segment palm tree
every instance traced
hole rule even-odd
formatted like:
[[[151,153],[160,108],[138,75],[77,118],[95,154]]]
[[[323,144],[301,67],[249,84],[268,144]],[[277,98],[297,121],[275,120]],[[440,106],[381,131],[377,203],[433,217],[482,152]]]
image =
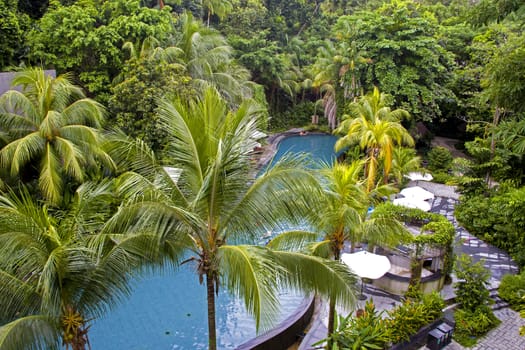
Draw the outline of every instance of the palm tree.
[[[179,63],[184,64],[194,83],[199,91],[204,91],[209,84],[217,88],[223,97],[233,104],[237,104],[244,98],[248,98],[252,96],[252,86],[248,79],[250,75],[248,71],[236,63],[232,57],[232,49],[228,44],[225,38],[217,32],[211,29],[203,27],[200,21],[194,19],[191,13],[187,12],[181,15],[179,23],[181,35],[174,44],[179,50]]]
[[[115,207],[114,190],[109,181],[98,185],[84,183],[77,191],[70,210],[66,212],[53,212],[32,200],[26,190],[17,195],[13,193],[0,197],[0,242],[2,249],[0,260],[0,307],[2,311],[0,333],[0,349],[41,349],[58,348],[61,342],[67,349],[82,350],[89,346],[88,334],[90,321],[101,315],[130,292],[128,281],[131,269],[155,260],[148,253],[152,236],[136,234],[115,240],[110,233],[103,233],[105,225]]]
[[[402,109],[391,110],[388,106],[388,95],[380,93],[376,86],[372,93],[361,98],[358,102],[354,102],[350,104],[350,114],[344,116],[344,120],[334,132],[345,135],[336,142],[336,150],[340,150],[351,145],[358,144],[367,154],[366,166],[365,170],[367,179],[367,192],[370,192],[374,186],[377,175],[378,162],[381,158],[383,162],[383,179],[386,184],[391,169],[392,163],[393,150],[396,145],[404,145],[413,146],[414,142],[407,130],[400,124],[400,120],[409,117],[409,113]]]
[[[7,144],[0,151],[0,166],[5,169],[14,177],[23,178],[38,171],[38,185],[44,197],[55,205],[60,204],[65,190],[65,179],[71,179],[80,182],[84,180],[89,169],[98,169],[101,163],[112,168],[112,161],[101,148],[102,136],[100,129],[104,121],[104,109],[99,103],[85,97],[80,88],[72,84],[69,75],[63,75],[56,78],[46,75],[42,69],[34,68],[16,74],[13,80],[13,86],[22,86],[22,92],[11,90],[0,96],[0,130],[6,133]]]
[[[228,0],[203,0],[202,2],[204,7],[207,9],[207,28],[210,24],[210,19],[211,15],[217,15],[222,20],[226,15],[232,11],[233,7],[232,3]]]
[[[312,87],[319,88],[323,95],[324,112],[331,129],[335,129],[337,125],[337,108],[338,98],[355,100],[359,94],[360,87],[359,80],[359,65],[369,62],[361,54],[355,43],[351,38],[346,39],[339,36],[336,42],[329,40],[325,40],[324,45],[319,47],[316,61],[310,69],[313,76],[313,82]]]
[[[222,285],[234,295],[244,299],[247,310],[254,315],[258,328],[269,326],[278,307],[278,290],[280,285],[312,291],[336,298],[346,305],[352,305],[355,300],[355,277],[340,263],[302,254],[297,252],[273,251],[267,247],[248,245],[269,230],[284,230],[284,223],[299,224],[299,215],[311,212],[311,207],[316,205],[316,194],[319,190],[313,175],[300,164],[305,162],[291,160],[279,162],[254,180],[251,162],[255,140],[253,136],[261,120],[262,109],[247,99],[236,111],[231,111],[215,89],[209,88],[201,98],[194,101],[162,101],[159,112],[166,128],[173,137],[166,157],[176,166],[164,174],[164,182],[157,176],[146,179],[131,173],[122,186],[140,199],[130,207],[133,215],[135,208],[142,208],[143,218],[130,221],[143,223],[145,229],[155,223],[154,231],[173,247],[173,252],[185,252],[191,256],[182,263],[193,263],[200,282],[206,285],[208,318],[209,348],[216,349],[215,302],[217,290]],[[122,210],[123,224],[116,222],[122,232],[136,229],[136,225],[128,225],[130,215]],[[184,224],[162,225],[158,222],[166,222],[183,213],[188,219]]]
[[[381,244],[389,246],[394,246],[400,242],[409,239],[409,234],[397,220],[385,216],[377,217],[367,217],[367,211],[377,193],[384,192],[385,188],[379,188],[370,193],[366,192],[363,182],[359,180],[363,166],[362,161],[356,161],[350,164],[336,163],[332,165],[326,165],[320,169],[319,181],[324,189],[319,198],[322,204],[322,209],[316,212],[317,216],[311,223],[316,232],[298,231],[281,234],[269,243],[270,247],[277,249],[303,249],[307,247],[312,254],[331,258],[339,262],[345,242],[350,242],[352,253],[357,242],[367,241],[370,246]],[[334,331],[334,326],[336,299],[331,297],[329,306],[328,335]],[[327,349],[331,349],[331,344],[328,344]]]
[[[421,158],[415,154],[417,153],[413,148],[395,147],[393,151],[392,158],[392,166],[391,171],[397,185],[401,184],[404,175],[406,175],[410,172],[419,170],[421,167]]]

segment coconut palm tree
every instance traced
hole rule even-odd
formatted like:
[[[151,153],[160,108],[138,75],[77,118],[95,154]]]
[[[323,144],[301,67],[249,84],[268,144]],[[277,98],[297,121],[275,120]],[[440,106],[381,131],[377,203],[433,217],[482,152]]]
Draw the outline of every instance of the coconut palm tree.
[[[153,260],[157,255],[146,255],[153,251],[148,248],[156,237],[138,234],[121,237],[116,241],[109,232],[104,232],[104,226],[116,207],[113,187],[109,181],[98,185],[85,183],[78,188],[70,209],[66,212],[49,210],[46,206],[36,203],[26,191],[0,196],[0,242],[2,249],[0,260],[0,307],[2,311],[0,333],[0,349],[43,349],[58,348],[61,342],[67,349],[80,350],[89,348],[89,321],[101,315],[130,292],[128,281],[131,270]]]
[[[11,90],[0,96],[0,130],[6,134],[7,143],[0,151],[0,166],[8,171],[10,175],[19,179],[31,178],[34,174],[38,179],[38,186],[44,197],[55,205],[60,204],[65,191],[66,178],[81,183],[90,169],[97,169],[102,164],[112,169],[112,161],[100,147],[103,138],[100,129],[104,121],[104,109],[99,103],[85,97],[81,89],[71,83],[71,77],[67,74],[54,78],[45,74],[41,68],[33,68],[16,74],[12,82],[13,86],[22,86],[22,92]]]
[[[359,94],[360,87],[359,80],[359,66],[368,62],[361,54],[354,41],[350,39],[346,40],[339,35],[336,42],[331,40],[327,40],[319,47],[316,62],[312,65],[310,70],[313,77],[312,87],[319,88],[323,95],[324,112],[331,129],[335,129],[337,125],[337,116],[338,102],[345,101],[349,99],[354,100]]]
[[[316,291],[323,295],[336,298],[346,305],[355,303],[355,278],[343,264],[295,252],[273,251],[267,247],[249,245],[269,230],[284,230],[286,224],[299,224],[302,214],[307,215],[316,204],[318,186],[312,173],[303,167],[301,160],[279,162],[254,179],[251,159],[255,142],[254,134],[261,121],[262,109],[250,101],[246,101],[235,111],[231,111],[215,89],[209,88],[202,97],[194,101],[162,101],[159,111],[164,127],[173,136],[166,157],[174,166],[164,176],[165,181],[158,175],[148,178],[129,173],[128,181],[122,182],[122,190],[140,199],[129,207],[132,214],[136,208],[141,208],[142,216],[139,220],[129,220],[134,216],[122,210],[122,221],[114,221],[122,232],[138,227],[127,222],[142,223],[141,230],[154,223],[156,232],[178,252],[185,252],[190,257],[182,263],[194,264],[198,279],[207,289],[209,348],[216,350],[215,299],[220,285],[234,295],[243,299],[247,309],[255,318],[257,327],[265,328],[270,324],[278,307],[278,285],[309,291]],[[185,213],[193,218],[184,224],[164,225],[158,223],[170,220],[175,213]]]
[[[186,12],[180,16],[180,36],[173,45],[180,49],[179,54],[179,63],[184,64],[194,83],[199,91],[203,91],[210,85],[216,87],[224,98],[225,98],[231,103],[238,105],[243,98],[248,98],[252,96],[252,84],[248,80],[250,75],[248,71],[233,60],[232,55],[232,49],[228,44],[225,38],[217,32],[209,28],[204,27],[200,21],[194,19],[190,12]]]
[[[395,147],[393,151],[392,158],[392,166],[391,171],[397,185],[400,185],[403,179],[403,176],[413,171],[418,171],[421,167],[421,158],[415,154],[417,153],[413,148]]]
[[[217,15],[222,20],[226,15],[232,11],[233,7],[232,3],[228,0],[203,0],[202,3],[204,7],[207,11],[207,27],[211,26],[210,25],[210,19],[211,15]]]
[[[269,243],[270,247],[280,250],[284,249],[301,250],[307,248],[312,254],[331,258],[339,262],[345,242],[350,242],[352,253],[356,243],[366,241],[372,246],[379,244],[387,246],[394,246],[405,240],[409,240],[409,234],[397,220],[385,216],[375,217],[368,217],[367,212],[369,207],[374,201],[378,193],[392,192],[393,189],[384,187],[374,189],[370,194],[366,192],[364,182],[360,180],[363,168],[363,161],[356,161],[350,164],[338,163],[331,165],[327,164],[319,170],[319,181],[324,188],[319,198],[322,204],[321,210],[317,211],[317,217],[311,222],[314,232],[298,231],[281,234]],[[330,335],[334,330],[336,299],[332,298],[329,305],[328,331]],[[331,349],[331,344],[326,348]]]
[[[346,147],[357,144],[364,150],[366,150],[367,156],[365,171],[367,179],[367,192],[371,191],[376,181],[378,164],[379,160],[383,160],[383,179],[386,184],[391,169],[392,163],[393,150],[396,145],[404,145],[413,146],[414,142],[407,130],[400,123],[401,119],[409,117],[409,113],[402,109],[391,110],[388,106],[389,102],[389,96],[381,93],[376,86],[372,93],[362,97],[359,101],[351,103],[349,107],[350,113],[344,116],[344,120],[334,132],[345,135],[338,140],[335,146],[336,150],[340,150]]]

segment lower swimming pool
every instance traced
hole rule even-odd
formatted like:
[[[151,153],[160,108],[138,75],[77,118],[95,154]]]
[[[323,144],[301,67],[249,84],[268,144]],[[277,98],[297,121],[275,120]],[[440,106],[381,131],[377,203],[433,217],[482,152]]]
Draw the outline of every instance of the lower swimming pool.
[[[206,288],[198,284],[198,276],[186,265],[177,271],[150,272],[133,281],[133,293],[130,298],[102,318],[96,320],[90,330],[90,340],[93,350],[125,349],[130,350],[146,350],[207,349],[208,342],[207,333]],[[219,293],[217,300],[217,344],[219,349],[232,349],[256,336],[254,320],[245,310],[243,301],[233,298],[224,291]],[[331,163],[335,157],[333,149],[336,140],[335,136],[310,134],[303,136],[293,136],[285,138],[281,141],[274,159],[278,159],[288,152],[297,153],[303,152],[312,154],[313,159]],[[283,292],[280,298],[281,304],[281,315],[279,321],[283,320],[301,304],[303,296]]]

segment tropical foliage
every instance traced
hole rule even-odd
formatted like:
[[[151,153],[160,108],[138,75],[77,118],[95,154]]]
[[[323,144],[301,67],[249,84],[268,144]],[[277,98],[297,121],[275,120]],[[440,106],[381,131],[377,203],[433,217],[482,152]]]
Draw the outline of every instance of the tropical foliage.
[[[91,173],[96,173],[102,165],[111,170],[113,166],[112,160],[102,148],[103,136],[100,129],[104,121],[104,108],[98,103],[86,97],[80,88],[72,84],[68,74],[54,78],[48,75],[41,69],[31,69],[17,74],[13,80],[13,86],[21,86],[23,91],[11,90],[0,96],[0,129],[4,134],[5,145],[0,149],[0,165],[10,178],[29,181],[36,178],[42,196],[55,205],[60,205],[67,187],[80,183]]]
[[[375,185],[379,160],[383,161],[383,173],[382,178],[385,183],[387,183],[392,165],[393,153],[395,146],[400,146],[404,145],[413,146],[414,142],[408,132],[400,123],[402,119],[410,117],[406,111],[401,109],[391,110],[389,106],[388,95],[380,93],[378,89],[374,88],[373,92],[359,99],[359,101],[351,103],[349,107],[350,113],[344,116],[344,120],[335,132],[344,136],[337,141],[335,148],[338,150],[357,144],[365,151],[367,156],[365,168],[365,174],[367,178],[367,184],[366,189],[369,193]]]
[[[0,258],[0,305],[3,310],[0,331],[0,349],[45,349],[57,347],[62,344],[73,349],[85,349],[89,342],[88,334],[90,323],[130,293],[128,281],[132,269],[153,261],[147,255],[148,238],[144,235],[131,235],[117,242],[105,228],[117,204],[112,183],[107,181],[99,185],[85,183],[77,191],[68,211],[53,211],[34,201],[26,191],[0,196],[0,238],[3,248]]]
[[[121,228],[123,232],[151,227],[161,239],[169,243],[173,250],[169,255],[181,257],[184,251],[190,256],[184,262],[194,264],[198,279],[207,287],[209,348],[216,349],[215,304],[216,293],[221,285],[234,295],[244,299],[247,310],[254,315],[258,326],[267,327],[275,315],[279,301],[277,295],[280,286],[317,292],[350,307],[355,301],[355,277],[341,263],[295,252],[271,250],[267,247],[248,245],[266,230],[284,230],[283,224],[298,224],[319,205],[311,196],[320,191],[315,178],[308,169],[301,167],[299,161],[292,160],[279,162],[252,181],[250,164],[255,144],[254,134],[261,122],[262,111],[253,101],[247,100],[235,111],[231,111],[215,89],[209,88],[203,97],[192,101],[165,101],[161,104],[159,112],[163,127],[167,130],[170,138],[169,147],[166,151],[166,159],[176,167],[177,177],[163,176],[168,182],[147,182],[141,177],[131,174],[122,186],[138,196],[138,202],[128,211],[134,214],[135,207],[147,211],[138,229],[136,223],[127,219],[124,210]],[[150,193],[144,198],[145,188]]]

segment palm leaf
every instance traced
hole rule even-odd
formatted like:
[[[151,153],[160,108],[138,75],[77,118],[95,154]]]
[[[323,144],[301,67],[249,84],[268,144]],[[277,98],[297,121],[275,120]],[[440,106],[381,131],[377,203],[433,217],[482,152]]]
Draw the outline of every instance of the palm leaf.
[[[23,349],[34,350],[58,349],[59,337],[57,322],[54,320],[42,315],[34,315],[20,318],[0,327],[0,348],[7,350],[16,350]]]
[[[226,286],[233,295],[240,297],[244,300],[247,311],[254,316],[257,330],[261,325],[265,330],[270,326],[277,316],[279,307],[277,277],[282,272],[274,262],[270,251],[262,247],[237,245],[237,246],[226,245],[219,248],[221,262],[221,266]]]
[[[286,269],[287,273],[281,276],[280,281],[281,286],[306,292],[314,292],[324,297],[336,300],[338,304],[346,308],[350,309],[356,306],[357,284],[358,278],[350,271],[348,267],[340,262],[294,252],[280,251],[274,251],[275,264]]]
[[[61,200],[62,196],[63,184],[63,180],[60,173],[60,161],[50,144],[47,143],[44,156],[42,160],[41,169],[39,179],[39,185],[42,190],[45,197],[49,199],[51,203],[56,204]]]

